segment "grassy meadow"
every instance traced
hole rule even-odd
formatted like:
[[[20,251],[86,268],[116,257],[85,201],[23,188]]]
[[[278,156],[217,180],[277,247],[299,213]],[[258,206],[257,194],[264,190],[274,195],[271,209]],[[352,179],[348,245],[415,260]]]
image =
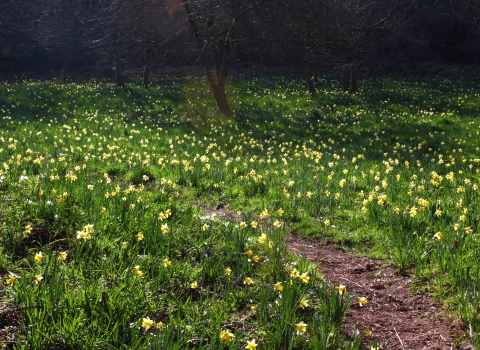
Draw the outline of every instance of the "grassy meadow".
[[[461,318],[474,343],[480,328],[480,200],[478,195],[480,182],[480,76],[472,74],[453,78],[364,79],[356,96],[341,92],[338,79],[325,75],[317,84],[318,94],[311,99],[302,80],[283,77],[235,77],[227,90],[235,115],[232,119],[219,115],[203,77],[163,77],[146,90],[133,83],[123,90],[104,80],[65,84],[54,81],[1,82],[0,92],[0,328],[5,328],[0,346],[15,349],[359,349],[363,329],[354,334],[342,334],[339,330],[351,301],[347,291],[327,283],[313,264],[290,255],[285,248],[286,235],[291,231],[319,240],[329,240],[353,252],[387,260],[398,268],[399,273],[415,275],[414,292],[428,292],[435,296],[453,316]]]

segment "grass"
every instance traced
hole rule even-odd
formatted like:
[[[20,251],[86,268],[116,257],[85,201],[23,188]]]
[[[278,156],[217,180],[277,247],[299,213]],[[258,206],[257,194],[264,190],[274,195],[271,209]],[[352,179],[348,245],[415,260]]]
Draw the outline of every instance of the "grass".
[[[412,273],[468,325],[474,342],[480,329],[478,288],[480,284],[479,249],[479,121],[476,117],[480,96],[477,74],[453,79],[365,79],[358,95],[342,94],[335,79],[324,77],[317,85],[318,95],[310,99],[301,80],[279,77],[236,77],[227,91],[236,112],[232,120],[219,115],[202,79],[168,77],[154,82],[148,92],[133,84],[123,90],[104,80],[72,84],[31,81],[0,84],[0,231],[4,305],[18,311],[18,324],[9,331],[16,336],[12,349],[79,348],[242,348],[254,342],[262,349],[359,348],[360,338],[338,332],[348,307],[348,296],[325,283],[314,266],[285,252],[285,235],[292,230],[319,240],[332,239],[350,250],[391,260],[401,273]],[[215,208],[229,212],[227,216],[211,215]]]

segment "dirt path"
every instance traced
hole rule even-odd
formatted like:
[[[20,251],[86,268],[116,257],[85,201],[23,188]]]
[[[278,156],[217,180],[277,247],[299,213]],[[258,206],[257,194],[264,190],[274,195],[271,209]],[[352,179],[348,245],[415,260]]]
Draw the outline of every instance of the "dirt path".
[[[363,257],[359,258],[328,246],[291,234],[287,239],[287,248],[296,254],[305,256],[309,260],[318,264],[322,272],[330,282],[336,285],[345,285],[352,296],[352,305],[344,322],[345,331],[350,333],[355,329],[363,330],[368,329],[372,331],[371,335],[365,337],[364,343],[365,349],[370,349],[370,340],[376,338],[382,349],[398,349],[415,350],[419,349],[432,350],[441,349],[474,350],[473,346],[465,344],[456,347],[456,339],[463,339],[464,335],[459,322],[446,317],[440,306],[436,305],[431,298],[424,294],[413,295],[411,291],[411,278],[397,275],[396,269],[386,266],[383,262]],[[365,297],[368,301],[366,305],[360,308],[357,297]]]

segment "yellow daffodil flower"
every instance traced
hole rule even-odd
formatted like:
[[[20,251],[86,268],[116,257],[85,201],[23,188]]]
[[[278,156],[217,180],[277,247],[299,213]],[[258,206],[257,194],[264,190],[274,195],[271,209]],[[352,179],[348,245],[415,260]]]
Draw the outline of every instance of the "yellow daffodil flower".
[[[140,277],[144,274],[143,273],[140,269],[140,267],[141,266],[137,265],[133,268],[132,269],[132,273],[133,273],[135,277]]]
[[[231,342],[235,336],[234,336],[233,332],[232,334],[229,330],[221,330],[220,333],[220,339],[226,342]]]
[[[13,274],[11,272],[6,280],[6,284],[8,285],[12,285],[18,278],[19,277]]]
[[[43,278],[43,276],[41,275],[36,275],[34,278],[34,283],[36,284],[40,283]]]
[[[363,297],[357,297],[357,301],[359,302],[359,306],[361,307],[366,305],[367,303],[367,298]]]
[[[253,279],[249,277],[245,277],[244,281],[244,285],[245,284],[249,285],[254,283]]]
[[[66,251],[62,252],[59,252],[58,255],[58,259],[62,261],[65,261],[67,258],[68,252]]]
[[[295,323],[295,327],[297,331],[297,334],[305,333],[307,330],[307,324],[304,323],[304,322],[300,322],[296,324]]]
[[[267,241],[267,239],[266,234],[262,234],[258,239],[258,242],[262,244],[266,243]]]
[[[303,281],[301,282],[308,283],[310,280],[310,275],[309,277],[307,273],[303,273],[299,278]]]
[[[275,290],[281,292],[282,292],[284,287],[281,284],[281,282],[278,282],[273,285]]]
[[[304,309],[308,307],[309,307],[308,300],[304,299],[301,299],[299,302],[301,308]]]
[[[256,348],[258,345],[255,340],[255,339],[250,340],[252,341],[248,341],[246,347],[245,345],[245,349],[256,349]]]
[[[148,317],[144,318],[143,317],[142,326],[145,330],[146,331],[148,331],[149,327],[150,329],[151,327],[154,323],[155,322]]]

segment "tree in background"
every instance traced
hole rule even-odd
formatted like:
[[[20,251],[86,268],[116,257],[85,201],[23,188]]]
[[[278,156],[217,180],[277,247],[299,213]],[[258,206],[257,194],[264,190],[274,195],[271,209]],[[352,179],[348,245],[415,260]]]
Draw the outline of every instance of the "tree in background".
[[[329,64],[342,72],[342,86],[344,91],[357,92],[358,88],[357,77],[357,72],[360,66],[366,63],[366,58],[383,45],[392,40],[392,33],[390,29],[394,15],[400,7],[400,0],[338,0],[334,1],[320,0],[303,0],[299,1],[289,1],[287,16],[296,33],[304,44],[303,50],[306,64],[309,68],[315,61],[321,60],[331,62]]]
[[[182,0],[191,33],[195,39],[201,62],[205,70],[205,74],[217,105],[221,112],[226,115],[231,115],[233,112],[228,103],[225,87],[234,52],[239,42],[248,40],[243,30],[249,23],[249,16],[261,5],[267,0],[233,0],[229,1],[215,0]]]

